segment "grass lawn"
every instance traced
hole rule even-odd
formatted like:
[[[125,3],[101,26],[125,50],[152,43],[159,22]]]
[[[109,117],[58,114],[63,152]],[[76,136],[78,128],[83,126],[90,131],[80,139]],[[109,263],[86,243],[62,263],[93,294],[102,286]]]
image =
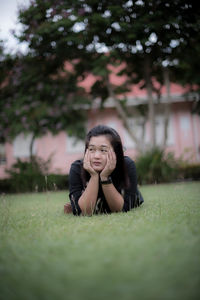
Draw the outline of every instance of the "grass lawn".
[[[77,217],[63,214],[63,206],[67,198],[67,192],[54,192],[14,195],[2,195],[0,199],[0,300],[16,299],[23,300],[92,299],[121,299],[125,300],[130,299],[155,299],[163,300],[168,299],[183,300],[200,299],[200,182],[145,186],[140,188],[145,200],[143,206],[127,213],[86,217]]]

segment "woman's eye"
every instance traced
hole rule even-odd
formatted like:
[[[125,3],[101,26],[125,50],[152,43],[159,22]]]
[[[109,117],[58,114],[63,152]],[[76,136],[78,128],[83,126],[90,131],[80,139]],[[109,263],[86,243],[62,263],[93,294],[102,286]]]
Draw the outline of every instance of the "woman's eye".
[[[94,152],[94,149],[90,148],[89,149],[90,152]]]
[[[100,150],[104,153],[106,153],[108,151],[105,149]]]

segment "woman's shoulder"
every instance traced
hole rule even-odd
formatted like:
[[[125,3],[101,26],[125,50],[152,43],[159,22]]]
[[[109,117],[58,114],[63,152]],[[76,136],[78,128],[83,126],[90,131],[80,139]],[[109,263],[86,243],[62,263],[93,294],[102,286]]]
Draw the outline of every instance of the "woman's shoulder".
[[[125,165],[128,172],[129,174],[130,172],[133,173],[131,172],[135,173],[136,171],[136,166],[134,160],[132,159],[128,156],[124,156]]]
[[[83,160],[81,159],[77,160],[76,160],[71,164],[74,166],[81,166],[83,162]]]
[[[83,164],[83,160],[75,160],[71,165],[71,170],[76,171],[80,171],[81,168]]]
[[[124,160],[126,165],[128,166],[135,165],[135,162],[132,160],[134,159],[132,159],[128,156],[124,156]]]

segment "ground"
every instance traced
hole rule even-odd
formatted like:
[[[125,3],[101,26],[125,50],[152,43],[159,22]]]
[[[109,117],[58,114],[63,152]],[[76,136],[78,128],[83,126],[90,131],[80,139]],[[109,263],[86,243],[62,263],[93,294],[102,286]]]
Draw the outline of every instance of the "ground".
[[[152,185],[139,187],[145,199],[143,206],[126,213],[120,213],[88,217],[78,217],[63,214],[63,205],[68,199],[68,192],[52,192],[16,195],[1,195],[0,204],[0,299],[6,300],[15,299],[25,300],[34,299],[48,300],[63,299],[85,299],[89,300],[102,299],[165,299],[199,299],[200,269],[200,236],[199,232],[200,220],[200,182],[159,185]]]

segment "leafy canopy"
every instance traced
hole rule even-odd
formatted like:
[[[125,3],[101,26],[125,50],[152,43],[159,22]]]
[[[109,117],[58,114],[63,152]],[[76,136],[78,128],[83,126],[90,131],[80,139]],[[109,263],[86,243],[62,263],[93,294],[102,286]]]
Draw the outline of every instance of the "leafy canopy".
[[[195,1],[183,0],[168,1],[152,0],[148,1],[81,0],[58,0],[31,0],[29,7],[21,7],[19,11],[19,22],[23,25],[21,33],[17,35],[18,41],[28,43],[28,49],[26,54],[16,54],[14,58],[4,56],[0,63],[1,75],[0,112],[1,124],[0,130],[2,139],[12,137],[21,132],[32,132],[36,135],[44,134],[49,130],[54,133],[65,130],[80,137],[84,135],[83,124],[86,119],[86,111],[82,108],[84,104],[92,103],[93,97],[101,97],[104,101],[109,95],[107,82],[110,72],[109,65],[118,65],[125,62],[124,68],[119,75],[126,74],[129,79],[121,88],[113,86],[114,93],[123,93],[133,83],[139,83],[141,88],[145,88],[150,83],[154,89],[152,78],[156,78],[163,85],[162,68],[166,66],[171,69],[171,80],[183,83],[199,84],[199,71],[196,67],[196,63],[199,63],[199,9]],[[97,77],[90,91],[81,88],[80,82],[90,73]]]

